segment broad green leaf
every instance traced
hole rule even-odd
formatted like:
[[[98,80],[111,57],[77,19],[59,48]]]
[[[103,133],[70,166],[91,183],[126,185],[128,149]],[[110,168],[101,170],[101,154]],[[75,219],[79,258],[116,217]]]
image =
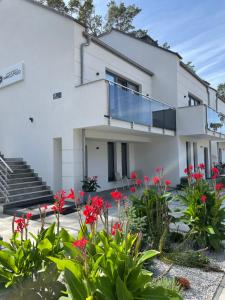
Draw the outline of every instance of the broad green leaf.
[[[72,243],[74,241],[74,237],[68,233],[68,231],[63,228],[60,230],[60,237],[61,237],[63,242],[68,242]]]
[[[117,299],[120,300],[132,300],[134,299],[132,293],[127,289],[126,284],[122,281],[120,277],[118,276],[116,280],[116,287]]]
[[[89,295],[87,293],[87,287],[83,281],[79,278],[76,277],[70,270],[66,269],[65,270],[65,279],[68,285],[69,290],[73,300],[82,300],[86,299]]]
[[[215,233],[214,229],[210,226],[207,227],[207,232],[210,234],[215,234]]]
[[[141,264],[147,260],[156,256],[160,253],[159,252],[154,250],[150,250],[146,251],[142,254],[141,255],[138,261],[138,264]]]
[[[4,246],[3,247],[13,251],[14,249],[11,244],[4,241],[0,240],[0,246]]]
[[[151,287],[149,286],[142,292],[138,295],[139,298],[137,299],[148,300],[182,300],[182,297],[175,292],[165,288],[161,287]]]
[[[48,255],[49,251],[50,253],[53,247],[52,243],[50,242],[48,238],[45,238],[39,242],[37,247],[42,253],[46,255],[47,253]]]
[[[0,262],[2,265],[4,267],[15,272],[19,271],[18,270],[15,263],[15,259],[14,256],[3,250],[1,250],[0,253]]]

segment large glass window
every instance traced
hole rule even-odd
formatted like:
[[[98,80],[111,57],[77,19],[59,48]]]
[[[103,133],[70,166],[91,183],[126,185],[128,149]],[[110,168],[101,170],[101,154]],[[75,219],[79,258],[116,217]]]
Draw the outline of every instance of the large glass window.
[[[201,105],[201,101],[192,95],[189,94],[189,106],[196,106]]]
[[[139,85],[138,85],[119,76],[108,71],[106,71],[106,79],[110,81],[114,82],[130,89],[135,91],[139,92]]]

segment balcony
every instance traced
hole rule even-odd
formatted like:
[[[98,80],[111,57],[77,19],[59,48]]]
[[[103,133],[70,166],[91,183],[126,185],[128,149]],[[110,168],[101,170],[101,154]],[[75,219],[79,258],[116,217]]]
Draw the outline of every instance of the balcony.
[[[164,129],[175,131],[176,129],[176,111],[171,107],[158,101],[154,100],[139,93],[117,84],[112,82],[108,82],[109,94],[109,116],[113,119],[125,121],[131,123]]]
[[[116,83],[105,80],[97,80],[77,87],[78,90],[77,97],[79,104],[77,102],[77,109],[79,106],[79,114],[78,119],[80,119],[79,125],[83,127],[98,126],[108,126],[126,129],[131,129],[134,131],[138,131],[151,132],[155,134],[159,134],[174,135],[176,128],[176,110],[173,108],[156,100],[150,98]]]
[[[191,136],[195,135],[196,136],[200,136],[208,138],[215,139],[225,138],[225,117],[211,108],[205,105],[197,105],[199,106],[194,106],[182,107],[177,109],[177,131],[178,135]]]

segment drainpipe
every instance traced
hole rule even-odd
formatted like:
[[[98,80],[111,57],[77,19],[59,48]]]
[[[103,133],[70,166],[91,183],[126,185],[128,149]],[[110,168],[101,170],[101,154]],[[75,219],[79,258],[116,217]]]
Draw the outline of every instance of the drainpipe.
[[[86,29],[83,33],[83,35],[86,39],[86,42],[82,43],[80,46],[80,79],[81,77],[80,82],[81,86],[82,85],[84,81],[84,47],[85,47],[89,46],[90,42],[90,37],[87,32],[87,31]]]
[[[209,87],[208,86],[206,87],[208,98],[208,105],[209,107],[211,103],[210,102],[210,98]]]

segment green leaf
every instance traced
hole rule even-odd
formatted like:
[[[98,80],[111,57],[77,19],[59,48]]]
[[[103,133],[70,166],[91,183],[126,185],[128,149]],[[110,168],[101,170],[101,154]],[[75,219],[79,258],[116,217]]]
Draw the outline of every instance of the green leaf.
[[[72,299],[77,300],[82,300],[86,299],[89,295],[87,293],[87,287],[83,281],[79,278],[76,277],[74,273],[73,274],[70,270],[66,269],[65,272],[65,279],[68,285],[69,291],[72,297]]]
[[[207,232],[210,234],[215,234],[215,233],[214,229],[210,226],[207,227]]]
[[[13,251],[14,249],[11,244],[4,241],[0,240],[0,246],[4,246],[3,247]]]
[[[13,255],[10,254],[3,250],[1,250],[0,253],[0,262],[2,265],[4,267],[15,272],[17,272],[18,271],[15,263],[15,259]]]
[[[147,250],[149,251],[145,251],[141,256],[138,261],[138,265],[141,264],[147,260],[156,256],[160,253],[159,252],[154,250]]]
[[[74,237],[68,233],[68,231],[63,228],[60,230],[60,237],[61,237],[63,242],[68,242],[72,243],[74,241]]]
[[[55,236],[55,223],[54,223],[52,224],[51,224],[44,234],[44,238],[46,238],[53,244],[54,244]]]
[[[175,292],[171,290],[161,287],[152,287],[148,286],[143,292],[139,293],[139,299],[146,300],[182,300],[182,297]]]
[[[132,293],[127,289],[126,284],[122,281],[120,277],[118,276],[116,280],[116,287],[117,299],[120,300],[132,300],[134,299]]]
[[[50,252],[52,251],[53,246],[51,242],[50,242],[48,238],[44,238],[44,239],[40,241],[37,247],[42,253],[46,255]]]

